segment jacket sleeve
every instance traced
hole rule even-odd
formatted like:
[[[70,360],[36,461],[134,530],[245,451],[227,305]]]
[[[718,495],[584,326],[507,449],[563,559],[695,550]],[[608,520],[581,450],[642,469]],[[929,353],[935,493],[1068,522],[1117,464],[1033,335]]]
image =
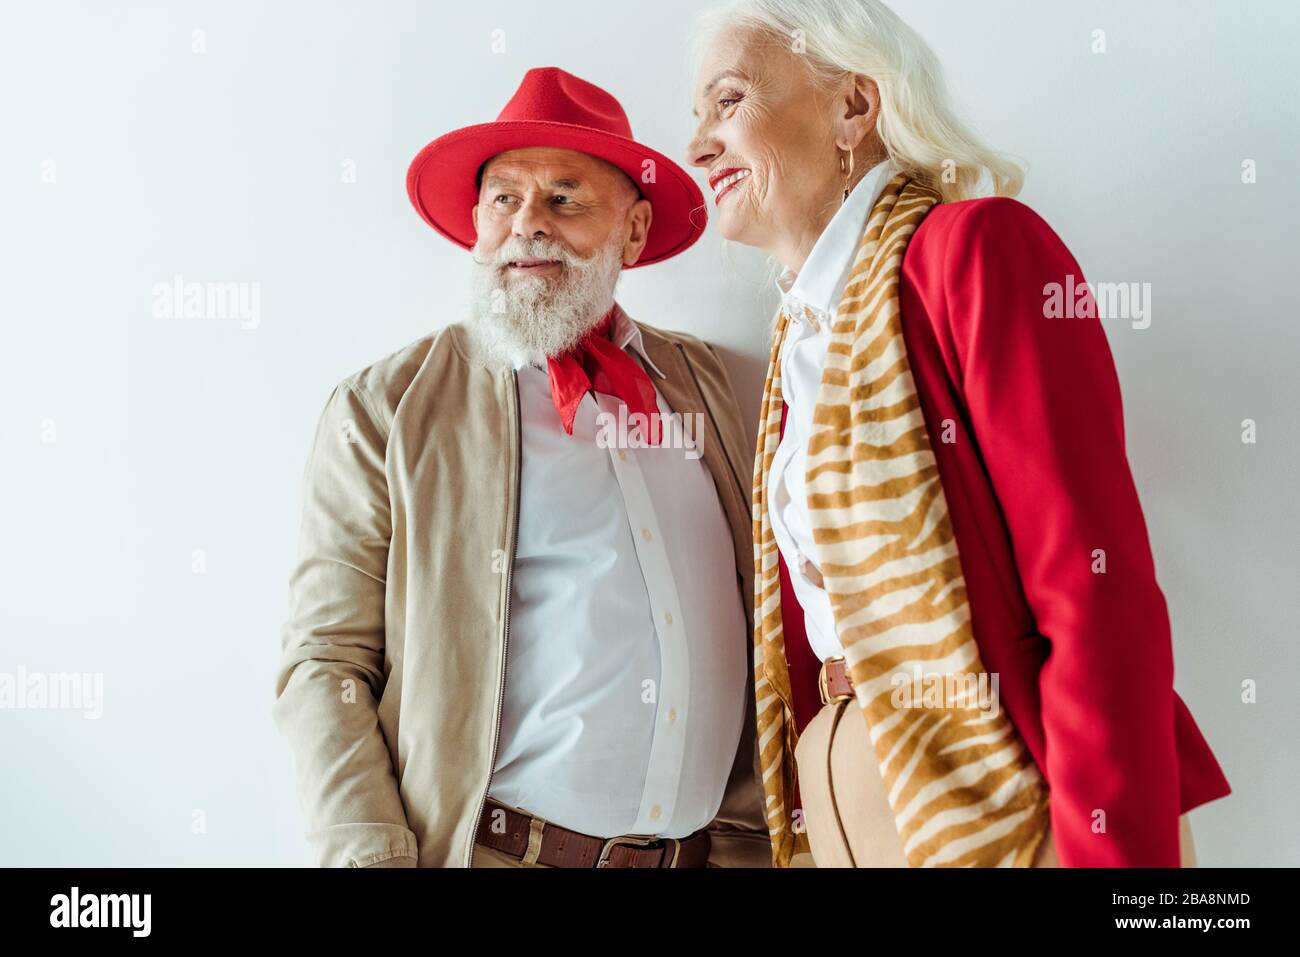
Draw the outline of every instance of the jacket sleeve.
[[[273,715],[293,754],[299,795],[307,823],[307,839],[321,867],[416,866],[417,842],[407,822],[389,752],[377,715],[386,682],[384,605],[387,558],[391,532],[389,500],[384,466],[386,439],[355,388],[346,381],[335,388],[321,413],[301,484],[303,505],[297,561],[289,583],[289,617],[284,625]]]
[[[943,265],[945,296],[971,424],[1006,520],[1024,592],[1050,652],[1039,675],[1053,834],[1062,866],[1179,866],[1179,773],[1175,740],[1172,646],[1166,603],[1157,582],[1146,526],[1126,456],[1119,382],[1099,318],[1047,318],[1050,284],[1083,286],[1084,277],[1073,257],[1049,226],[1029,208],[1009,198],[962,203],[947,234]],[[1077,309],[1093,301],[1090,291],[1075,302]]]

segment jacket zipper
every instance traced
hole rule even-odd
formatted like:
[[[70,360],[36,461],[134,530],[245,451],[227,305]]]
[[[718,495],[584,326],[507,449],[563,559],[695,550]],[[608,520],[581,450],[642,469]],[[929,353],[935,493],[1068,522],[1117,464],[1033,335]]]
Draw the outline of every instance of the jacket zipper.
[[[501,672],[495,716],[495,723],[489,768],[489,777],[479,803],[478,809],[472,820],[472,831],[466,863],[466,868],[472,868],[477,828],[485,806],[495,769],[495,762],[498,751],[508,660],[508,648],[513,566],[516,558],[519,521],[522,454],[521,413],[516,370],[512,370],[511,378],[514,401],[514,417],[512,423],[516,459],[515,466],[512,528],[510,547],[510,558],[505,570],[505,608],[503,618],[501,649]]]

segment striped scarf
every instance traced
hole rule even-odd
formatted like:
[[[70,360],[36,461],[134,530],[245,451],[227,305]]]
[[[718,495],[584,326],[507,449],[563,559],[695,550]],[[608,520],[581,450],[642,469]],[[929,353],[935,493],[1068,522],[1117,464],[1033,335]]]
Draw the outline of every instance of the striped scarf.
[[[1029,866],[1049,824],[1047,785],[1007,715],[977,692],[980,676],[990,688],[973,635],[965,584],[948,511],[902,336],[897,292],[903,255],[912,233],[940,196],[901,172],[890,180],[873,207],[833,324],[807,452],[808,501],[817,555],[847,663],[908,863],[918,866]],[[803,827],[796,824],[793,796],[796,732],[782,631],[778,551],[769,520],[769,471],[781,435],[782,398],[779,356],[789,318],[782,312],[777,321],[765,383],[753,489],[757,727],[774,866],[788,866],[794,853],[809,850]]]

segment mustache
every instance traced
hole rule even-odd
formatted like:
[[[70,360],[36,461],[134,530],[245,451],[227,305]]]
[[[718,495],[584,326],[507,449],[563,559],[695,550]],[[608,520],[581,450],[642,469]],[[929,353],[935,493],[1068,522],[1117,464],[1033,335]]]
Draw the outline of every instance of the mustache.
[[[529,259],[545,259],[558,261],[568,267],[590,261],[577,255],[569,248],[556,240],[544,239],[526,239],[512,238],[504,243],[494,252],[481,259],[477,246],[474,251],[474,261],[480,265],[489,265],[502,266],[510,262]]]

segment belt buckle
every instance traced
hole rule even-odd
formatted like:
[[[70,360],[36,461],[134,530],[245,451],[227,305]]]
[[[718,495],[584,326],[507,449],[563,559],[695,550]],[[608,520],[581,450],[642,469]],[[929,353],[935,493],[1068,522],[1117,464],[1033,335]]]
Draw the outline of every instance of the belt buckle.
[[[827,682],[826,671],[826,665],[832,661],[846,661],[843,656],[834,656],[823,661],[819,672],[818,681],[819,694],[823,705],[850,699],[853,694],[830,695]]]
[[[595,867],[604,869],[608,864],[610,854],[614,846],[620,845],[635,846],[648,846],[662,840],[652,835],[621,835],[605,840]]]

